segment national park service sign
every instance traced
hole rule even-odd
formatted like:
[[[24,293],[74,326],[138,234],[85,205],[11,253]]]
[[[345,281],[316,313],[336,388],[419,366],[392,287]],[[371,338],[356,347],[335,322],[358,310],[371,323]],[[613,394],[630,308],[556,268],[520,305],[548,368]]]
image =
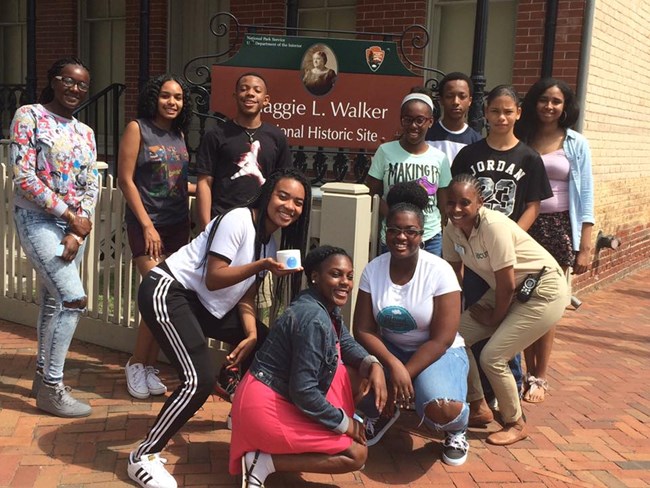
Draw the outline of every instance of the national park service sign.
[[[394,139],[400,128],[400,102],[412,87],[422,83],[421,77],[407,70],[397,55],[397,43],[387,42],[247,34],[237,54],[223,64],[213,65],[211,76],[211,109],[232,117],[235,113],[235,104],[232,95],[236,81],[243,72],[256,71],[267,80],[271,102],[264,108],[263,120],[277,125],[287,136],[291,145],[332,147],[374,150],[383,142]]]

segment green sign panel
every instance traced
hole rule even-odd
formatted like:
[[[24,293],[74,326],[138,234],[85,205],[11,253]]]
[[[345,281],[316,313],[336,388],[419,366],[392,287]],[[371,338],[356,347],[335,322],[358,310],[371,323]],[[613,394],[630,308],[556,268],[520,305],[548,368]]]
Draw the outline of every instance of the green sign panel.
[[[374,149],[383,142],[393,139],[400,129],[399,122],[400,101],[412,87],[421,83],[421,78],[408,70],[398,57],[396,42],[386,42],[248,34],[245,38],[239,52],[225,63],[212,66],[212,82],[211,109],[234,116],[235,106],[232,95],[237,78],[246,71],[257,71],[267,80],[271,102],[263,109],[265,122],[274,123],[284,131],[292,145]]]

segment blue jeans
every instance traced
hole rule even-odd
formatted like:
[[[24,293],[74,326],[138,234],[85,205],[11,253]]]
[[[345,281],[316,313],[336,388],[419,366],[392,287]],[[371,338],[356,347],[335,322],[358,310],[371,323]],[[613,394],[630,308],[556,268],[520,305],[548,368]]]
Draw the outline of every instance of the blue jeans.
[[[463,288],[463,299],[464,309],[468,308],[482,298],[489,288],[489,285],[477,274],[466,266],[464,267]],[[491,401],[494,397],[494,392],[484,372],[479,363],[479,359],[482,351],[489,339],[485,339],[478,342],[470,348],[476,359],[482,386],[487,401]],[[521,353],[517,353],[508,363],[510,369],[517,384],[518,389],[521,393],[523,384],[523,373],[521,363]]]
[[[462,432],[467,429],[469,414],[469,408],[466,402],[468,385],[467,380],[469,365],[465,347],[450,348],[436,361],[423,370],[413,381],[413,386],[415,393],[415,405],[417,414],[428,427],[434,430],[448,432]],[[427,405],[432,402],[444,402],[451,401],[463,403],[463,407],[460,414],[453,420],[443,425],[434,423],[425,416],[424,411]],[[405,365],[416,351],[405,351],[388,341],[382,340],[389,351]],[[374,397],[370,403],[365,399],[360,410],[372,417],[374,416],[366,405],[374,405]]]
[[[62,382],[65,359],[79,319],[85,308],[66,307],[64,303],[75,302],[86,297],[79,273],[79,267],[86,244],[80,247],[73,262],[67,262],[56,256],[55,251],[65,234],[66,222],[52,215],[41,212],[15,207],[14,218],[18,235],[25,254],[39,277],[39,292],[41,303],[37,326],[38,349],[37,358],[37,367],[43,371],[44,379],[49,383]]]

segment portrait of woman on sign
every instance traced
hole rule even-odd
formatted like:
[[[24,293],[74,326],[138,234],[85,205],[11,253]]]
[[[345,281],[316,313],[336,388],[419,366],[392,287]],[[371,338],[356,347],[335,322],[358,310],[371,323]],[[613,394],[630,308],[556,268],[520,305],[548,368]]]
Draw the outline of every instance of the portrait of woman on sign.
[[[323,44],[316,44],[308,49],[303,57],[302,63],[303,79],[303,83],[307,89],[311,94],[320,96],[329,93],[336,81],[337,75],[337,62],[332,50]]]

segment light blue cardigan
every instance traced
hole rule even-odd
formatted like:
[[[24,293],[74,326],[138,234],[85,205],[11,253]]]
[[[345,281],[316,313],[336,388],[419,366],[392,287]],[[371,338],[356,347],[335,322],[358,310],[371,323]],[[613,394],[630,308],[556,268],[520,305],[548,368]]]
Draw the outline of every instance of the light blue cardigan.
[[[563,145],[564,152],[570,163],[569,194],[569,212],[572,231],[572,241],[574,250],[578,251],[580,246],[582,223],[595,223],[594,214],[594,198],[592,168],[590,147],[586,138],[579,133],[571,129],[567,129],[567,133]]]

